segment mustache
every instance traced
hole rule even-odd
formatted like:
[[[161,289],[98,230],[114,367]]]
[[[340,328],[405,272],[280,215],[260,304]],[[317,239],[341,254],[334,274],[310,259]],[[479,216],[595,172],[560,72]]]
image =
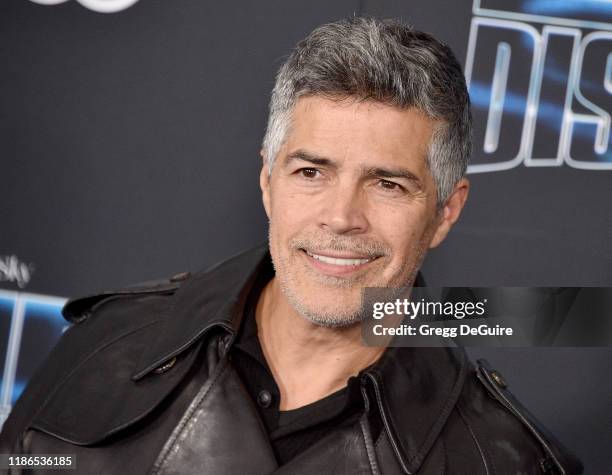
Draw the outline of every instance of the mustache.
[[[290,240],[289,245],[291,248],[296,250],[305,249],[311,252],[323,251],[354,252],[365,255],[371,258],[375,258],[390,254],[390,248],[382,242],[369,239],[359,238],[348,236],[311,234],[301,235]]]

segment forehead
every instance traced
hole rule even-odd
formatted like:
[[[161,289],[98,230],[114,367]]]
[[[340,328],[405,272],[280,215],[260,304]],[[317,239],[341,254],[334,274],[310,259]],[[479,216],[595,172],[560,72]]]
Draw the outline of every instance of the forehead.
[[[333,100],[317,96],[301,97],[294,107],[291,126],[286,143],[286,152],[291,153],[294,149],[304,148],[321,155],[348,163],[363,164],[378,164],[382,162],[422,169],[427,168],[426,159],[435,122],[414,108],[402,109],[378,102],[368,100],[362,101],[351,98],[343,100]]]

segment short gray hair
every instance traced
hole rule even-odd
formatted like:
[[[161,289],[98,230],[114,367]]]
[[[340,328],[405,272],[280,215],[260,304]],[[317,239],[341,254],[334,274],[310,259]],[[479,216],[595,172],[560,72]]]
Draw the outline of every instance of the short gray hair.
[[[278,71],[270,102],[268,124],[262,147],[264,154],[267,158],[270,172],[287,135],[294,107],[299,97],[316,95],[337,99],[354,97],[363,100],[372,100],[403,108],[415,107],[438,123],[434,130],[427,159],[429,168],[437,187],[437,200],[439,208],[445,203],[457,182],[465,173],[471,150],[472,121],[469,96],[461,67],[450,48],[429,34],[415,30],[399,20],[384,20],[362,17],[355,17],[319,26],[298,44]]]

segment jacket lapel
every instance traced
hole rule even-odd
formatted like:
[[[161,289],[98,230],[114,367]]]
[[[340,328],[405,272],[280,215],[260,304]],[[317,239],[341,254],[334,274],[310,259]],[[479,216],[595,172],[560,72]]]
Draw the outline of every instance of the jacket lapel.
[[[463,350],[455,348],[388,348],[376,365],[362,374],[362,382],[367,388],[368,406],[377,412],[382,421],[384,432],[405,474],[413,474],[418,471],[441,431],[458,399],[465,380],[467,369],[467,359]]]
[[[159,475],[233,474],[248,473],[268,474],[273,472],[278,466],[265,429],[260,419],[254,404],[236,373],[229,363],[227,356],[222,358],[196,396],[168,440],[156,461],[152,474]]]

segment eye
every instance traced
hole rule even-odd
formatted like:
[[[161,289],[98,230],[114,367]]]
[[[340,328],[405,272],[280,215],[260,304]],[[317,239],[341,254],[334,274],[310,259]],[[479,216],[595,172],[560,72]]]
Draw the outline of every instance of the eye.
[[[397,183],[383,179],[378,182],[378,186],[382,188],[387,191],[403,191],[404,189],[402,186]]]
[[[314,168],[302,168],[296,171],[297,175],[298,174],[302,177],[308,179],[313,179],[317,177],[320,173],[318,169]]]

